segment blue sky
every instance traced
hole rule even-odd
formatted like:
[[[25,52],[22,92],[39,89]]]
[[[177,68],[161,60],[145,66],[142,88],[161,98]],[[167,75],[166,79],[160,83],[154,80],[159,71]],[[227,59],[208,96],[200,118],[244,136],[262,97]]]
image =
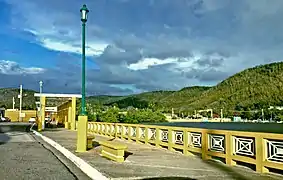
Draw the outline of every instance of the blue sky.
[[[41,79],[44,83],[44,91],[55,93],[80,93],[81,65],[81,33],[80,8],[84,2],[90,10],[87,25],[87,95],[103,94],[120,95],[156,90],[175,90],[186,86],[201,85],[215,85],[230,76],[247,68],[262,64],[281,61],[283,54],[283,25],[282,21],[283,13],[283,0],[175,0],[85,0],[81,1],[73,0],[0,0],[0,87],[18,87],[21,83],[25,88],[37,90]]]

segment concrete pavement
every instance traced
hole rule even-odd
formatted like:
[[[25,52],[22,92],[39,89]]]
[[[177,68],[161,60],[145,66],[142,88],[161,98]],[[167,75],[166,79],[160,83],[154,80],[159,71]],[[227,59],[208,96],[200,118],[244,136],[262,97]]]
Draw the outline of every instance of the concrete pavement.
[[[126,162],[122,163],[113,162],[100,156],[101,146],[96,146],[95,148],[84,153],[75,153],[76,145],[76,133],[77,132],[63,129],[56,129],[42,132],[42,134],[52,139],[72,152],[76,155],[84,160],[104,175],[112,179],[120,180],[135,179],[178,179],[219,180],[230,180],[234,179],[249,180],[277,180],[282,179],[282,176],[274,176],[270,174],[260,174],[247,168],[239,167],[229,167],[224,164],[213,161],[203,161],[197,157],[187,157],[181,154],[147,145],[127,141],[117,140],[113,140],[126,144],[128,147]],[[109,140],[111,139],[97,134],[95,140]]]
[[[74,180],[76,179],[89,180],[89,178],[77,168],[74,164],[64,157],[64,156],[36,137],[35,137],[30,133],[24,132],[26,128],[15,128],[23,131],[14,131],[6,125],[0,125],[0,129],[6,133],[0,133],[0,180],[38,180],[42,179],[46,180],[50,179],[55,180]]]

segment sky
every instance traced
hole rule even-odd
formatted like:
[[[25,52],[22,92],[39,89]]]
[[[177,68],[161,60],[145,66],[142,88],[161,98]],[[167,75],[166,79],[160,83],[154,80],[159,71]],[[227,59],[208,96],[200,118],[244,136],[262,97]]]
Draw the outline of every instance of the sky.
[[[22,83],[24,88],[39,91],[39,81],[43,80],[43,93],[81,93],[81,30],[80,9],[85,2],[90,11],[86,27],[86,89],[87,95],[124,95],[149,91],[164,90],[176,90],[190,86],[213,86],[236,73],[256,65],[279,62],[283,59],[283,0],[277,0],[119,0],[0,0],[0,87],[18,87]]]

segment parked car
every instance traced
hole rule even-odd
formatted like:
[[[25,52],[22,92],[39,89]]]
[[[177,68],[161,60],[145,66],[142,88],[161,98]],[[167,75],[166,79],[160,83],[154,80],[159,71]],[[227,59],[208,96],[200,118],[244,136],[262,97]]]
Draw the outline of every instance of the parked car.
[[[0,120],[1,122],[5,122],[6,119],[3,117],[1,117]]]
[[[7,117],[1,117],[0,122],[10,122],[11,120]]]
[[[9,117],[5,117],[5,118],[7,122],[11,122],[11,119]]]
[[[36,122],[36,118],[35,117],[31,117],[29,120],[29,123],[35,123]]]

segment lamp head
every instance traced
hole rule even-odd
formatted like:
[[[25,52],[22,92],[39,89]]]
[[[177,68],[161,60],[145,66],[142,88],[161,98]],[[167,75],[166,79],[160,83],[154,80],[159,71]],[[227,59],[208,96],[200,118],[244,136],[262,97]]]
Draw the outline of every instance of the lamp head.
[[[80,10],[81,14],[81,20],[84,24],[87,20],[87,15],[89,11],[87,8],[88,7],[84,4]]]

